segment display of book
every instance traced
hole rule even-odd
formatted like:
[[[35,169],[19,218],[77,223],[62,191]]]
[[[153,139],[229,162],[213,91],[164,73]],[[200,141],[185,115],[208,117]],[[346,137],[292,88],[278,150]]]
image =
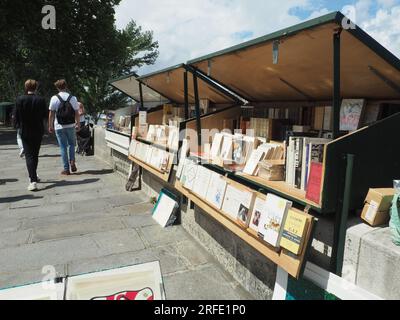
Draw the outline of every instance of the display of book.
[[[300,249],[298,254],[289,255],[282,250],[289,250],[280,246],[281,241],[287,216],[291,209],[291,202],[271,194],[265,195],[256,192],[203,166],[198,165],[191,160],[186,159],[181,179],[175,183],[175,188],[194,203],[232,231],[264,255],[282,267],[295,277],[300,276],[300,269],[304,261],[305,251]],[[295,241],[300,241],[300,247],[304,248],[305,243],[309,243],[313,218],[306,213],[307,223],[304,229],[305,233]],[[185,171],[190,171],[193,166],[197,166],[195,182],[192,191],[185,186]],[[294,251],[293,247],[285,246]]]
[[[166,151],[156,147],[134,140],[132,140],[129,151],[129,155],[134,158],[139,160],[147,164],[157,170],[163,173],[164,172],[166,173],[170,171],[170,165],[173,155]]]

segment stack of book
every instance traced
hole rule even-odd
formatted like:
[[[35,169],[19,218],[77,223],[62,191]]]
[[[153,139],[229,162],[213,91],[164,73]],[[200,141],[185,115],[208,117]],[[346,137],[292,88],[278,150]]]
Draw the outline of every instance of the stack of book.
[[[248,175],[255,176],[259,175],[260,163],[263,161],[272,161],[274,160],[279,161],[283,161],[285,154],[285,150],[284,145],[276,143],[266,143],[260,145],[255,151],[254,149],[246,163],[246,165],[243,170],[244,173]]]
[[[287,151],[286,166],[286,183],[296,188],[306,191],[312,163],[323,163],[325,147],[332,140],[326,139],[303,137],[290,137]]]
[[[259,137],[266,138],[267,140],[268,141],[272,139],[273,127],[273,123],[275,122],[271,119],[257,118],[251,118],[250,121],[250,125],[249,129],[254,131],[254,136]]]

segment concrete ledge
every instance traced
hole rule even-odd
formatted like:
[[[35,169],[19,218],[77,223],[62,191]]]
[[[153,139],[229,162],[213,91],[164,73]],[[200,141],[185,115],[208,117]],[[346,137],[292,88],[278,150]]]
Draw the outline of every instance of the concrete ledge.
[[[346,244],[343,277],[347,280],[385,299],[396,300],[400,300],[400,247],[394,245],[391,239],[391,233],[389,228],[373,228],[365,224],[359,219],[352,221],[353,225],[348,230]]]
[[[105,129],[101,127],[96,126],[94,131],[95,157],[100,160],[105,162],[111,166],[119,175],[125,178],[125,183],[128,178],[129,170],[130,172],[131,163],[127,157],[119,152],[108,147],[105,138]]]

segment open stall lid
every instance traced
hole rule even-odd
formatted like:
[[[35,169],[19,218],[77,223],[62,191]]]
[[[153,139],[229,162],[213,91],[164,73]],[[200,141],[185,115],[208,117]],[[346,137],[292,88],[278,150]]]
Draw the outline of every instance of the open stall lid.
[[[150,88],[169,98],[171,101],[180,104],[185,104],[184,73],[187,72],[188,76],[188,95],[189,103],[194,104],[195,102],[194,85],[192,69],[184,64],[180,64],[175,66],[152,73],[142,76],[138,79]],[[211,103],[218,104],[226,104],[228,105],[239,101],[239,99],[214,82],[203,75],[199,75],[198,79],[199,99],[208,99]]]
[[[140,102],[141,98],[140,97],[140,83],[137,79],[138,76],[136,74],[133,74],[117,79],[109,81],[109,84],[116,89],[127,95],[137,102]],[[148,87],[143,85],[142,87],[143,97],[144,103],[158,103],[162,104],[168,102],[168,99],[164,97],[157,92]]]
[[[341,31],[341,96],[345,98],[390,99],[400,99],[400,60],[391,53],[357,26],[349,29],[343,28],[344,24],[348,25],[349,20],[338,11],[324,16],[218,52],[189,61],[189,65],[219,82],[231,90],[251,102],[288,101],[323,101],[333,98],[333,37],[336,32]]]

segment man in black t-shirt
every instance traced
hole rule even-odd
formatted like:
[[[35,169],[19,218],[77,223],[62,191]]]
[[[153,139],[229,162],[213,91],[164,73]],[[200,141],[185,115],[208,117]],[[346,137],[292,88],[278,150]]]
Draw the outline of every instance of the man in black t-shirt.
[[[39,154],[42,140],[44,133],[44,121],[47,117],[47,109],[45,99],[35,94],[37,87],[37,81],[33,80],[27,80],[25,83],[25,90],[26,94],[17,98],[16,105],[15,120],[15,124],[19,129],[25,153],[27,168],[29,173],[30,181],[28,188],[29,191],[36,191],[38,182],[37,171]]]

